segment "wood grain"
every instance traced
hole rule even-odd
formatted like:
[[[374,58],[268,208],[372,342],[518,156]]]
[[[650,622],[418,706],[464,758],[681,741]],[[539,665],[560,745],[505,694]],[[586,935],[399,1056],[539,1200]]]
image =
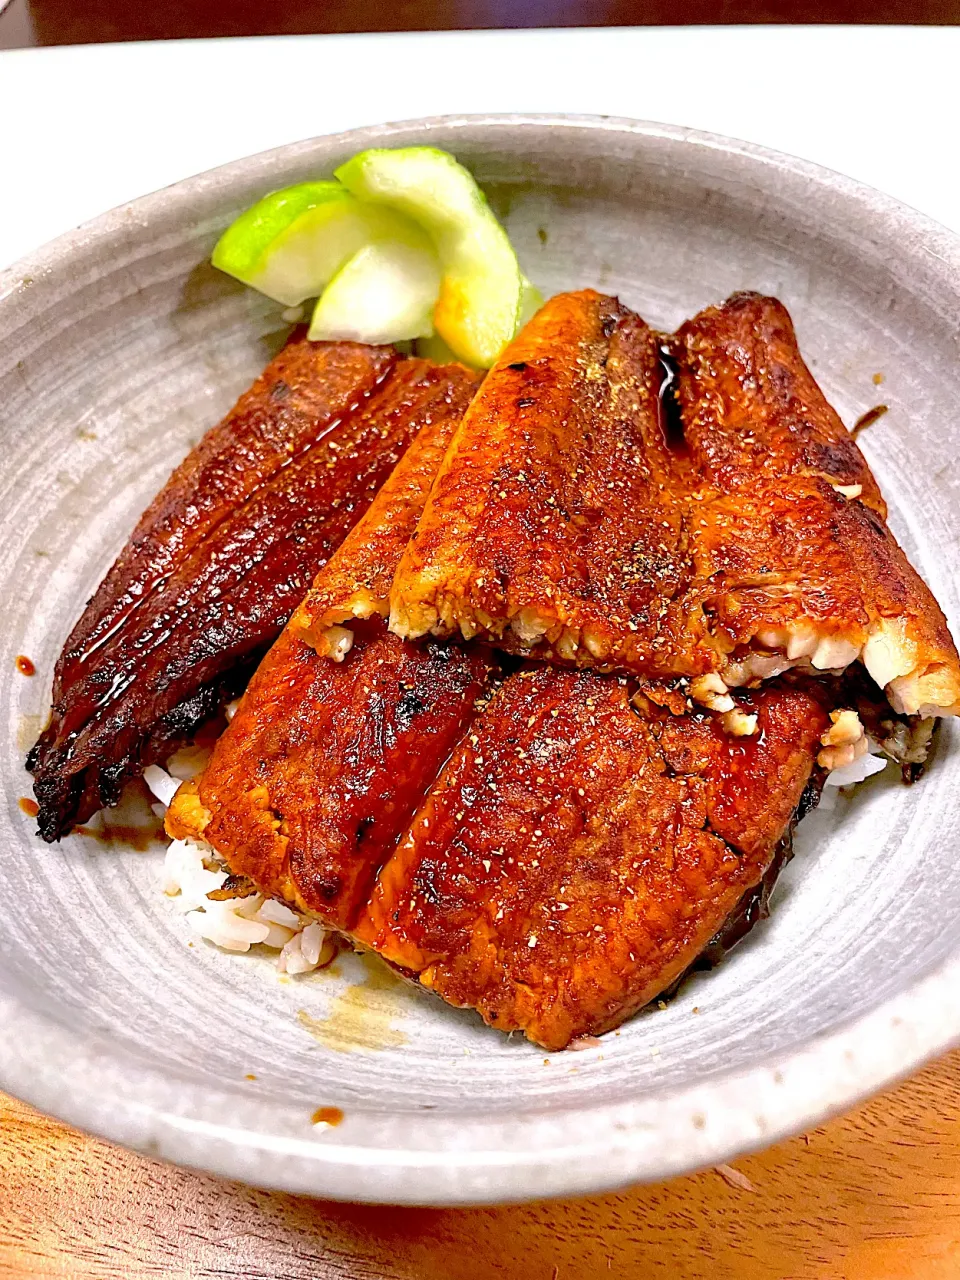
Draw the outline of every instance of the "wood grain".
[[[959,1050],[893,1091],[812,1133],[735,1162],[754,1190],[738,1190],[713,1171],[608,1196],[503,1208],[458,1210],[404,1209],[340,1205],[260,1191],[161,1164],[81,1134],[0,1095],[0,1278],[66,1277],[78,1280],[137,1280],[141,1277],[255,1280],[602,1280],[605,1275],[655,1280],[955,1280],[960,1274],[960,1061]]]

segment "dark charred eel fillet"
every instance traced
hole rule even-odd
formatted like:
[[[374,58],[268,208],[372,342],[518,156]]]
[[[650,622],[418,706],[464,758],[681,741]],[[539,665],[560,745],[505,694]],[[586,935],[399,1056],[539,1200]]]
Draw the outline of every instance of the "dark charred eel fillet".
[[[283,627],[315,574],[357,522],[419,428],[447,401],[451,379],[457,386],[465,375],[456,365],[447,374],[425,361],[401,360],[320,436],[319,441],[278,468],[172,566],[168,575],[76,678],[58,707],[57,737],[34,764],[40,833],[54,840],[103,804],[115,803],[121,785],[156,757],[150,749],[156,726],[201,689],[213,687],[238,664],[249,669]]]
[[[300,335],[286,345],[220,423],[209,431],[179,466],[147,510],[69,636],[56,665],[53,690],[54,720],[48,733],[50,742],[56,736],[57,706],[81,670],[90,667],[129,617],[161,584],[182,559],[274,473],[317,442],[370,394],[398,360],[395,349],[348,343],[311,343]]]
[[[683,325],[670,346],[677,365],[676,392],[687,446],[704,482],[689,523],[696,580],[711,580],[717,587],[709,602],[714,640],[723,655],[718,667],[727,684],[740,684],[792,664],[838,672],[858,658],[900,714],[928,716],[960,713],[960,659],[941,610],[886,526],[886,507],[862,454],[826,401],[803,361],[787,311],[776,299],[741,293]]]
[[[747,709],[758,717],[761,733],[749,739],[730,739],[709,716],[670,717],[651,705],[637,711],[623,679],[540,667],[510,676],[458,747],[381,875],[354,935],[453,1005],[475,1008],[490,1025],[505,1031],[518,1029],[547,1049],[561,1049],[574,1038],[610,1030],[665,989],[688,968],[767,870],[813,771],[820,734],[828,720],[817,699],[801,690],[770,687],[746,697]]]
[[[172,836],[203,838],[215,848],[234,873],[249,877],[265,894],[282,898],[336,929],[348,930],[368,895],[376,874],[473,715],[494,664],[491,652],[443,645],[406,643],[389,634],[381,618],[357,624],[354,645],[340,664],[319,655],[287,628],[258,669],[198,784],[182,787],[168,813],[167,826]]]

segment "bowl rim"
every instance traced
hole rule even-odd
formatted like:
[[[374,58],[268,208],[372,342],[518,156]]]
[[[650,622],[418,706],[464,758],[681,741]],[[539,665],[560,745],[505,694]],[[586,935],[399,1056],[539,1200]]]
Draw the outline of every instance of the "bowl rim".
[[[484,1116],[453,1120],[410,1112],[417,1127],[436,1130],[438,1145],[418,1147],[355,1145],[224,1122],[235,1094],[163,1072],[118,1040],[90,1031],[76,1032],[46,1013],[0,992],[0,1087],[66,1122],[152,1155],[247,1182],[332,1199],[400,1204],[463,1205],[595,1193],[642,1181],[659,1180],[725,1161],[813,1126],[917,1069],[924,1061],[960,1042],[960,949],[916,981],[861,1017],[747,1068],[722,1071],[695,1085],[594,1106],[573,1100],[568,1108],[511,1114],[508,1126]],[[960,238],[921,212],[832,170],[767,148],[690,128],[607,116],[520,113],[437,116],[364,127],[289,143],[196,175],[109,211],[52,241],[0,273],[0,318],[42,310],[45,281],[54,287],[60,272],[131,231],[182,216],[196,219],[198,205],[221,199],[224,186],[245,184],[319,148],[389,145],[391,138],[529,126],[634,135],[715,153],[751,172],[763,168],[788,185],[806,184],[813,195],[841,203],[855,226],[885,225],[884,236],[922,276],[933,269],[960,306]]]

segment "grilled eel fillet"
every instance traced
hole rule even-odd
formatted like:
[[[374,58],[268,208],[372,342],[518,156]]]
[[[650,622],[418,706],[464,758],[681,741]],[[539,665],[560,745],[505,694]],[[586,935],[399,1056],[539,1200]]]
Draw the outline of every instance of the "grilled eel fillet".
[[[383,618],[392,575],[423,507],[427,486],[477,383],[474,376],[462,371],[462,395],[431,415],[359,523],[318,575],[310,592],[260,666],[198,783],[182,786],[167,814],[167,831],[176,838],[202,838],[214,846],[235,873],[252,878],[263,891],[316,914],[327,924],[348,931],[368,896],[376,874],[469,721],[498,664],[492,652],[437,644],[411,645],[388,633]],[[355,605],[367,619],[348,629],[330,623],[343,621]]]
[[[815,698],[799,689],[764,688],[747,700],[763,731],[757,738],[730,738],[709,715],[672,717],[649,704],[645,715],[630,705],[626,680],[539,666],[509,677],[458,747],[378,878],[369,907],[354,929],[355,936],[453,1005],[474,1007],[490,1025],[504,1031],[519,1030],[546,1049],[561,1049],[578,1036],[607,1032],[671,985],[696,959],[749,891],[761,881],[810,777],[825,714]]]
[[[804,365],[786,310],[775,300],[744,293],[696,317],[664,341],[616,299],[584,291],[556,296],[527,324],[488,376],[454,438],[392,587],[390,627],[398,636],[481,636],[514,653],[661,679],[693,677],[692,694],[707,699],[800,663],[815,671],[840,671],[859,657],[898,712],[927,715],[960,713],[960,660],[942,613],[885,525],[886,508],[865,461]]]
[[[790,318],[778,300],[739,293],[722,306],[707,309],[681,328],[669,347],[677,363],[677,394],[685,441],[706,485],[720,492],[701,515],[695,556],[699,575],[713,575],[723,585],[711,599],[714,629],[725,650],[724,679],[730,684],[744,683],[775,659],[774,670],[803,663],[817,670],[842,670],[858,658],[898,714],[926,717],[960,713],[960,661],[943,612],[886,527],[887,509],[863,456],[826,401],[800,355]]]
[[[339,624],[377,616],[386,617],[389,611],[389,594],[401,556],[414,532],[436,475],[463,413],[452,412],[438,415],[425,424],[337,555],[321,570],[309,592],[291,618],[291,629],[320,654],[341,661],[352,643],[352,630]],[[477,374],[475,388],[481,382]]]
[[[392,575],[424,504],[427,478],[457,424],[453,419],[425,426],[362,520],[318,576],[311,592],[257,672],[199,781],[181,787],[166,817],[170,835],[208,840],[235,873],[375,949],[453,1004],[475,1006],[494,1027],[521,1028],[536,1042],[559,1049],[572,1037],[610,1027],[675,981],[762,880],[810,776],[827,718],[818,700],[800,691],[770,688],[740,697],[746,713],[757,714],[762,733],[751,739],[731,739],[706,715],[674,717],[617,679],[543,667],[503,676],[490,649],[406,642],[387,632],[382,619]],[[486,708],[491,682],[506,680]],[[354,609],[368,619],[344,628]]]
[[[35,776],[40,835],[53,841],[102,806],[116,803],[123,785],[149,762],[165,756],[228,696],[283,627],[310,580],[363,513],[421,425],[454,404],[460,413],[475,386],[475,376],[457,366],[440,368],[425,361],[399,358],[394,350],[348,343],[314,344],[297,338],[281,353],[223,421],[193,450],[145,515],[72,634],[57,666],[52,722],[27,760]]]
[[[616,1025],[684,974],[763,879],[810,778],[827,715],[811,692],[772,684],[740,696],[746,711],[757,716],[761,732],[750,738],[731,738],[707,712],[675,717],[642,698],[632,704],[626,679],[541,666],[509,674],[489,703],[481,695],[492,674],[489,650],[399,641],[379,619],[358,625],[356,642],[340,665],[319,656],[288,628],[262,665],[198,784],[183,784],[167,815],[170,835],[208,840],[234,872],[359,941],[454,1005],[474,1007],[494,1028],[518,1030],[551,1050]]]
[[[341,664],[320,656],[287,627],[258,669],[199,782],[182,786],[167,814],[167,831],[177,838],[203,838],[217,850],[234,874],[251,878],[263,893],[283,899],[340,931],[349,931],[369,894],[376,874],[471,719],[495,664],[491,652],[430,642],[420,646],[398,640],[378,618],[358,625],[354,644]]]

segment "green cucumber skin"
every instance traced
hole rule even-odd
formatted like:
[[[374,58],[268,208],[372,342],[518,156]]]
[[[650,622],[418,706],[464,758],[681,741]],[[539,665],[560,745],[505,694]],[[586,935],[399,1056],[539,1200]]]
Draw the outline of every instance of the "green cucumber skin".
[[[425,226],[434,236],[440,238],[447,234],[462,235],[464,219],[478,216],[495,220],[484,195],[467,169],[450,154],[431,146],[393,149],[372,149],[358,154],[335,171],[336,178],[357,197],[385,203],[399,209]],[[407,170],[428,160],[428,183],[413,187],[406,183],[401,188],[391,181],[392,173]],[[434,180],[440,175],[448,179],[439,202]]]
[[[339,183],[332,181],[303,183],[269,194],[239,216],[225,231],[214,248],[211,260],[215,267],[244,281],[256,275],[274,241],[305,213],[332,200],[354,200]]]

